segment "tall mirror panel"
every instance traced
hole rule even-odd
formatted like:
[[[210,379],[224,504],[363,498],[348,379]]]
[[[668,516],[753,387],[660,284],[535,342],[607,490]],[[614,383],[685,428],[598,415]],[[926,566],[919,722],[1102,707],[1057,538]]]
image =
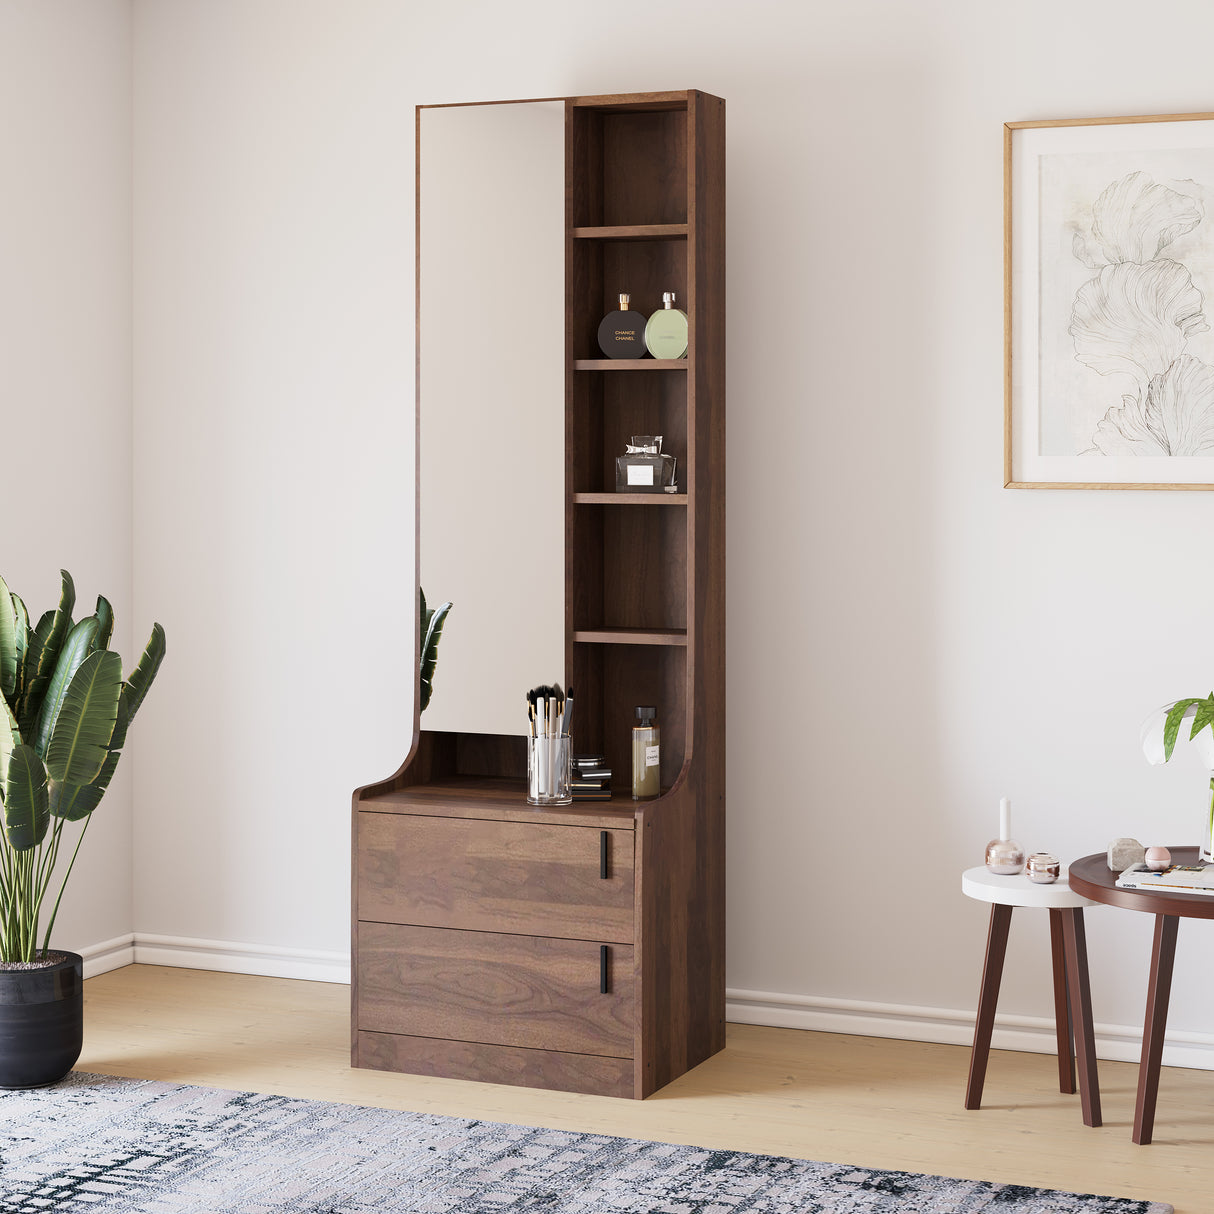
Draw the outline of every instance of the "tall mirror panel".
[[[526,689],[564,678],[564,104],[560,101],[419,108],[418,283],[420,571],[428,605],[454,603],[443,630],[432,700],[421,721],[423,729],[482,734],[526,734]]]

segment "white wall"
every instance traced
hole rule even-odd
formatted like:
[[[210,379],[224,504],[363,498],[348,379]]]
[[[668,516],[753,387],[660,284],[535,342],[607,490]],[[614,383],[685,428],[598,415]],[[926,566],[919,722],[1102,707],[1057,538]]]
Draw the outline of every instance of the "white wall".
[[[729,980],[740,1014],[790,1020],[825,999],[955,1010],[974,1007],[986,914],[959,894],[958,871],[980,860],[1002,794],[1014,797],[1019,839],[1073,859],[1124,833],[1169,843],[1193,840],[1206,780],[1188,756],[1151,770],[1137,748],[1139,719],[1163,701],[1210,690],[1208,493],[1006,491],[1002,485],[1002,123],[1007,120],[1208,108],[1214,9],[1164,0],[1144,25],[1136,5],[1029,1],[1009,9],[962,0],[710,3],[670,0],[636,23],[603,21],[602,5],[575,2],[404,4],[392,0],[162,0],[135,3],[135,604],[166,623],[171,651],[136,773],[137,931],[339,955],[347,944],[349,790],[393,770],[407,749],[411,573],[413,108],[416,103],[699,86],[729,101]],[[1096,1020],[1125,1026],[1141,1018],[1150,922],[1103,909],[1089,920]],[[1002,1007],[1011,1014],[1050,1015],[1044,918],[1017,917]],[[1213,986],[1202,925],[1185,924],[1173,999],[1173,1029],[1206,1034]]]
[[[61,567],[72,573],[78,593],[78,616],[89,613],[99,592],[109,598],[117,612],[113,646],[129,659],[132,635],[152,624],[133,611],[131,579],[130,78],[130,11],[126,0],[7,0],[0,8],[0,151],[4,184],[0,215],[0,448],[4,452],[0,484],[7,511],[0,571],[34,617],[58,603]],[[91,825],[57,922],[55,944],[79,950],[129,933],[132,913],[130,768],[134,759],[128,755]]]

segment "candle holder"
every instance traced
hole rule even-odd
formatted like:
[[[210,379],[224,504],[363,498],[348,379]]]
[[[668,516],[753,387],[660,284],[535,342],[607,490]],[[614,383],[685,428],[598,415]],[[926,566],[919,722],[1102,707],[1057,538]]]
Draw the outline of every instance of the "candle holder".
[[[1010,799],[1002,798],[1000,802],[1000,833],[998,838],[990,841],[986,849],[985,864],[990,872],[1001,875],[1014,875],[1019,873],[1025,868],[1025,854],[1020,845],[1011,839],[1011,814]]]

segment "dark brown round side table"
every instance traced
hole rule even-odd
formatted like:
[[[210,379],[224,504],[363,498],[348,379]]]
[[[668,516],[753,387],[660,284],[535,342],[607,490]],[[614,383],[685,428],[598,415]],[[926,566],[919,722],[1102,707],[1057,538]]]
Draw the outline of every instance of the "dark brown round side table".
[[[1148,986],[1134,1124],[1132,1138],[1135,1143],[1145,1145],[1151,1143],[1179,919],[1183,917],[1214,919],[1214,896],[1117,888],[1116,881],[1118,874],[1108,870],[1106,853],[1097,853],[1073,862],[1069,867],[1071,889],[1098,903],[1156,915],[1153,946]],[[1173,863],[1184,865],[1198,863],[1198,849],[1194,847],[1169,848]]]

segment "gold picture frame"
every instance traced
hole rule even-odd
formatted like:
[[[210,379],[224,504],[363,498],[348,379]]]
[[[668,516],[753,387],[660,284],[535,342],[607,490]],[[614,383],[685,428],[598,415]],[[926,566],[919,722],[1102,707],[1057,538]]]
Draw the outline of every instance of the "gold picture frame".
[[[1005,346],[1004,483],[1007,488],[1214,490],[1214,113],[1011,122],[1004,125],[1004,216]]]

